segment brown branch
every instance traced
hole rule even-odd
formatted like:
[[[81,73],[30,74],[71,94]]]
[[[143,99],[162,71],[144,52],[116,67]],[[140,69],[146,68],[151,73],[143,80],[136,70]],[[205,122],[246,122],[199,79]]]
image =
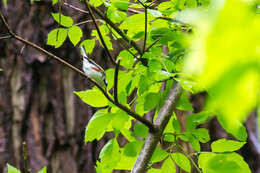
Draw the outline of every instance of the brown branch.
[[[3,39],[7,39],[11,38],[11,35],[5,35],[7,36],[2,36],[1,35],[0,40]]]
[[[141,56],[142,54],[142,52],[138,45],[132,40],[118,27],[108,18],[104,15],[104,13],[100,11],[100,10],[89,4],[90,3],[86,0],[85,2],[89,5],[94,12],[104,20],[119,34],[125,41],[136,49]]]
[[[153,47],[160,39],[161,38],[157,38],[152,44],[151,42],[151,45],[146,48],[145,52],[149,51],[149,49]]]
[[[67,2],[62,3],[66,6],[67,6],[75,10],[79,11],[83,13],[89,14],[89,12],[79,8],[67,3]]]
[[[85,0],[85,2],[89,11],[91,17],[98,33],[100,39],[102,44],[105,49],[106,53],[107,53],[110,60],[115,66],[116,64],[116,63],[113,58],[104,40],[101,32],[96,22],[96,20],[91,8],[89,3],[88,0]]]
[[[116,68],[115,67],[114,82],[114,99],[115,103],[119,103],[118,100],[118,78],[119,68],[121,59],[120,57],[117,61]]]
[[[25,141],[22,143],[22,147],[24,162],[24,172],[26,173],[30,173],[31,171],[30,167],[29,166],[29,156],[28,155],[26,142]]]
[[[142,2],[143,1],[137,0],[145,9],[146,7],[146,5]]]
[[[123,110],[131,116],[137,120],[141,122],[149,128],[151,132],[155,132],[158,131],[157,127],[151,122],[135,112],[124,105],[119,103],[115,103],[115,101],[111,98],[107,92],[101,85],[91,78],[90,78],[83,72],[77,68],[70,64],[65,61],[59,57],[49,52],[37,45],[31,42],[26,40],[19,36],[14,33],[10,28],[0,10],[0,17],[12,38],[13,38],[20,41],[25,44],[30,46],[34,48],[40,52],[52,58],[69,68],[75,72],[88,79],[101,90],[101,91],[108,100],[114,104],[119,108]]]
[[[163,106],[160,110],[155,121],[155,125],[159,127],[159,131],[155,133],[151,133],[149,132],[147,137],[146,138],[143,146],[141,151],[140,152],[133,168],[130,173],[142,173],[146,172],[147,167],[150,159],[159,141],[166,126],[169,121],[175,107],[180,97],[182,91],[182,87],[178,82],[175,87],[173,86],[169,93],[169,94],[165,101]]]

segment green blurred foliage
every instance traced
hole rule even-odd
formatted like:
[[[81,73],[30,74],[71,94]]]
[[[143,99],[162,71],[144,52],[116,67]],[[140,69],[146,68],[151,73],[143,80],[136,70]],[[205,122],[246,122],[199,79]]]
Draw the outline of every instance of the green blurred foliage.
[[[256,14],[252,7],[256,4],[252,1],[233,0],[225,1],[213,1],[209,8],[197,10],[188,10],[178,17],[191,23],[195,26],[192,37],[189,38],[191,50],[187,56],[183,71],[187,74],[193,75],[201,90],[206,90],[209,95],[206,107],[208,110],[215,111],[221,120],[224,127],[228,132],[233,134],[237,138],[241,140],[246,140],[246,133],[240,122],[244,121],[252,109],[256,107],[257,100],[259,99],[260,77],[260,16]]]

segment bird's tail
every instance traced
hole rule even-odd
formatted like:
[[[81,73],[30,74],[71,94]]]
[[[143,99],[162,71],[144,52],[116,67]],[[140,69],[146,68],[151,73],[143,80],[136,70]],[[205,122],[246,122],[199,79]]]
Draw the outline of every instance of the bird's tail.
[[[80,49],[82,56],[88,58],[88,57],[85,50],[84,46],[81,46]]]

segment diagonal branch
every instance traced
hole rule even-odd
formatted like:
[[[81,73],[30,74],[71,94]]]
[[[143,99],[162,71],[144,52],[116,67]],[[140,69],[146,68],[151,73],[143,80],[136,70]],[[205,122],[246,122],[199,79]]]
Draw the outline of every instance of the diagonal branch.
[[[101,85],[91,78],[90,78],[83,72],[77,68],[70,64],[65,61],[59,57],[49,52],[37,45],[27,40],[26,40],[19,36],[14,33],[9,26],[1,12],[0,10],[0,17],[1,19],[8,31],[11,36],[11,38],[13,38],[20,41],[25,44],[30,46],[34,48],[40,52],[59,62],[72,70],[77,73],[86,78],[90,80],[91,83],[98,87],[107,99],[119,108],[121,109],[137,120],[141,122],[149,128],[151,132],[155,132],[158,131],[158,128],[151,122],[135,112],[124,105],[119,103],[115,103],[115,101],[111,98],[107,92]]]
[[[98,33],[100,39],[102,44],[105,49],[105,50],[108,55],[111,62],[115,65],[116,65],[116,64],[106,44],[103,37],[101,32],[96,22],[96,20],[91,8],[90,7],[90,3],[89,5],[88,0],[85,0],[85,2],[89,11],[91,17]]]
[[[159,131],[155,132],[157,133],[151,133],[149,132],[147,137],[146,138],[143,146],[132,170],[131,173],[142,173],[146,172],[147,167],[150,159],[156,147],[165,128],[171,117],[178,100],[179,100],[182,91],[182,87],[178,82],[177,85],[172,87],[165,101],[163,106],[160,110],[155,121],[155,125],[159,126]]]

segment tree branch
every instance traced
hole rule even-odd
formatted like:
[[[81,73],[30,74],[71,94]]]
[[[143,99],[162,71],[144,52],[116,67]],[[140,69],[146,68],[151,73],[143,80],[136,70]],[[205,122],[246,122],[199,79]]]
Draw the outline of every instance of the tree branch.
[[[113,58],[104,40],[101,32],[96,22],[96,20],[91,8],[90,9],[90,5],[88,1],[89,0],[85,0],[85,2],[89,11],[91,17],[98,33],[100,39],[102,44],[105,49],[106,53],[107,53],[110,60],[115,66],[116,64],[116,63]]]
[[[147,167],[150,159],[156,147],[165,128],[169,120],[172,115],[174,109],[180,97],[182,91],[182,87],[178,82],[175,87],[173,86],[168,95],[168,96],[165,101],[163,106],[160,110],[155,121],[155,125],[159,127],[159,131],[155,133],[150,133],[149,131],[148,135],[145,140],[144,144],[140,153],[131,172],[132,173],[142,173],[146,172]]]
[[[121,59],[120,57],[117,61],[115,70],[114,79],[114,99],[115,103],[119,103],[118,100],[118,76],[119,68]]]
[[[108,100],[114,104],[119,108],[123,110],[131,116],[137,120],[141,122],[149,128],[151,132],[155,132],[158,131],[157,127],[151,122],[135,112],[124,105],[119,103],[115,103],[115,101],[111,98],[107,92],[101,85],[91,78],[90,78],[83,72],[77,68],[70,64],[65,61],[59,57],[49,52],[37,45],[31,42],[26,40],[19,36],[14,33],[10,28],[0,10],[0,17],[1,19],[8,31],[11,36],[11,38],[13,38],[20,41],[25,44],[30,46],[34,48],[40,52],[48,56],[66,66],[75,72],[88,79],[101,90],[101,91]]]
[[[66,6],[67,6],[73,9],[81,12],[87,14],[89,14],[89,12],[79,8],[67,3],[67,2],[62,3]]]

